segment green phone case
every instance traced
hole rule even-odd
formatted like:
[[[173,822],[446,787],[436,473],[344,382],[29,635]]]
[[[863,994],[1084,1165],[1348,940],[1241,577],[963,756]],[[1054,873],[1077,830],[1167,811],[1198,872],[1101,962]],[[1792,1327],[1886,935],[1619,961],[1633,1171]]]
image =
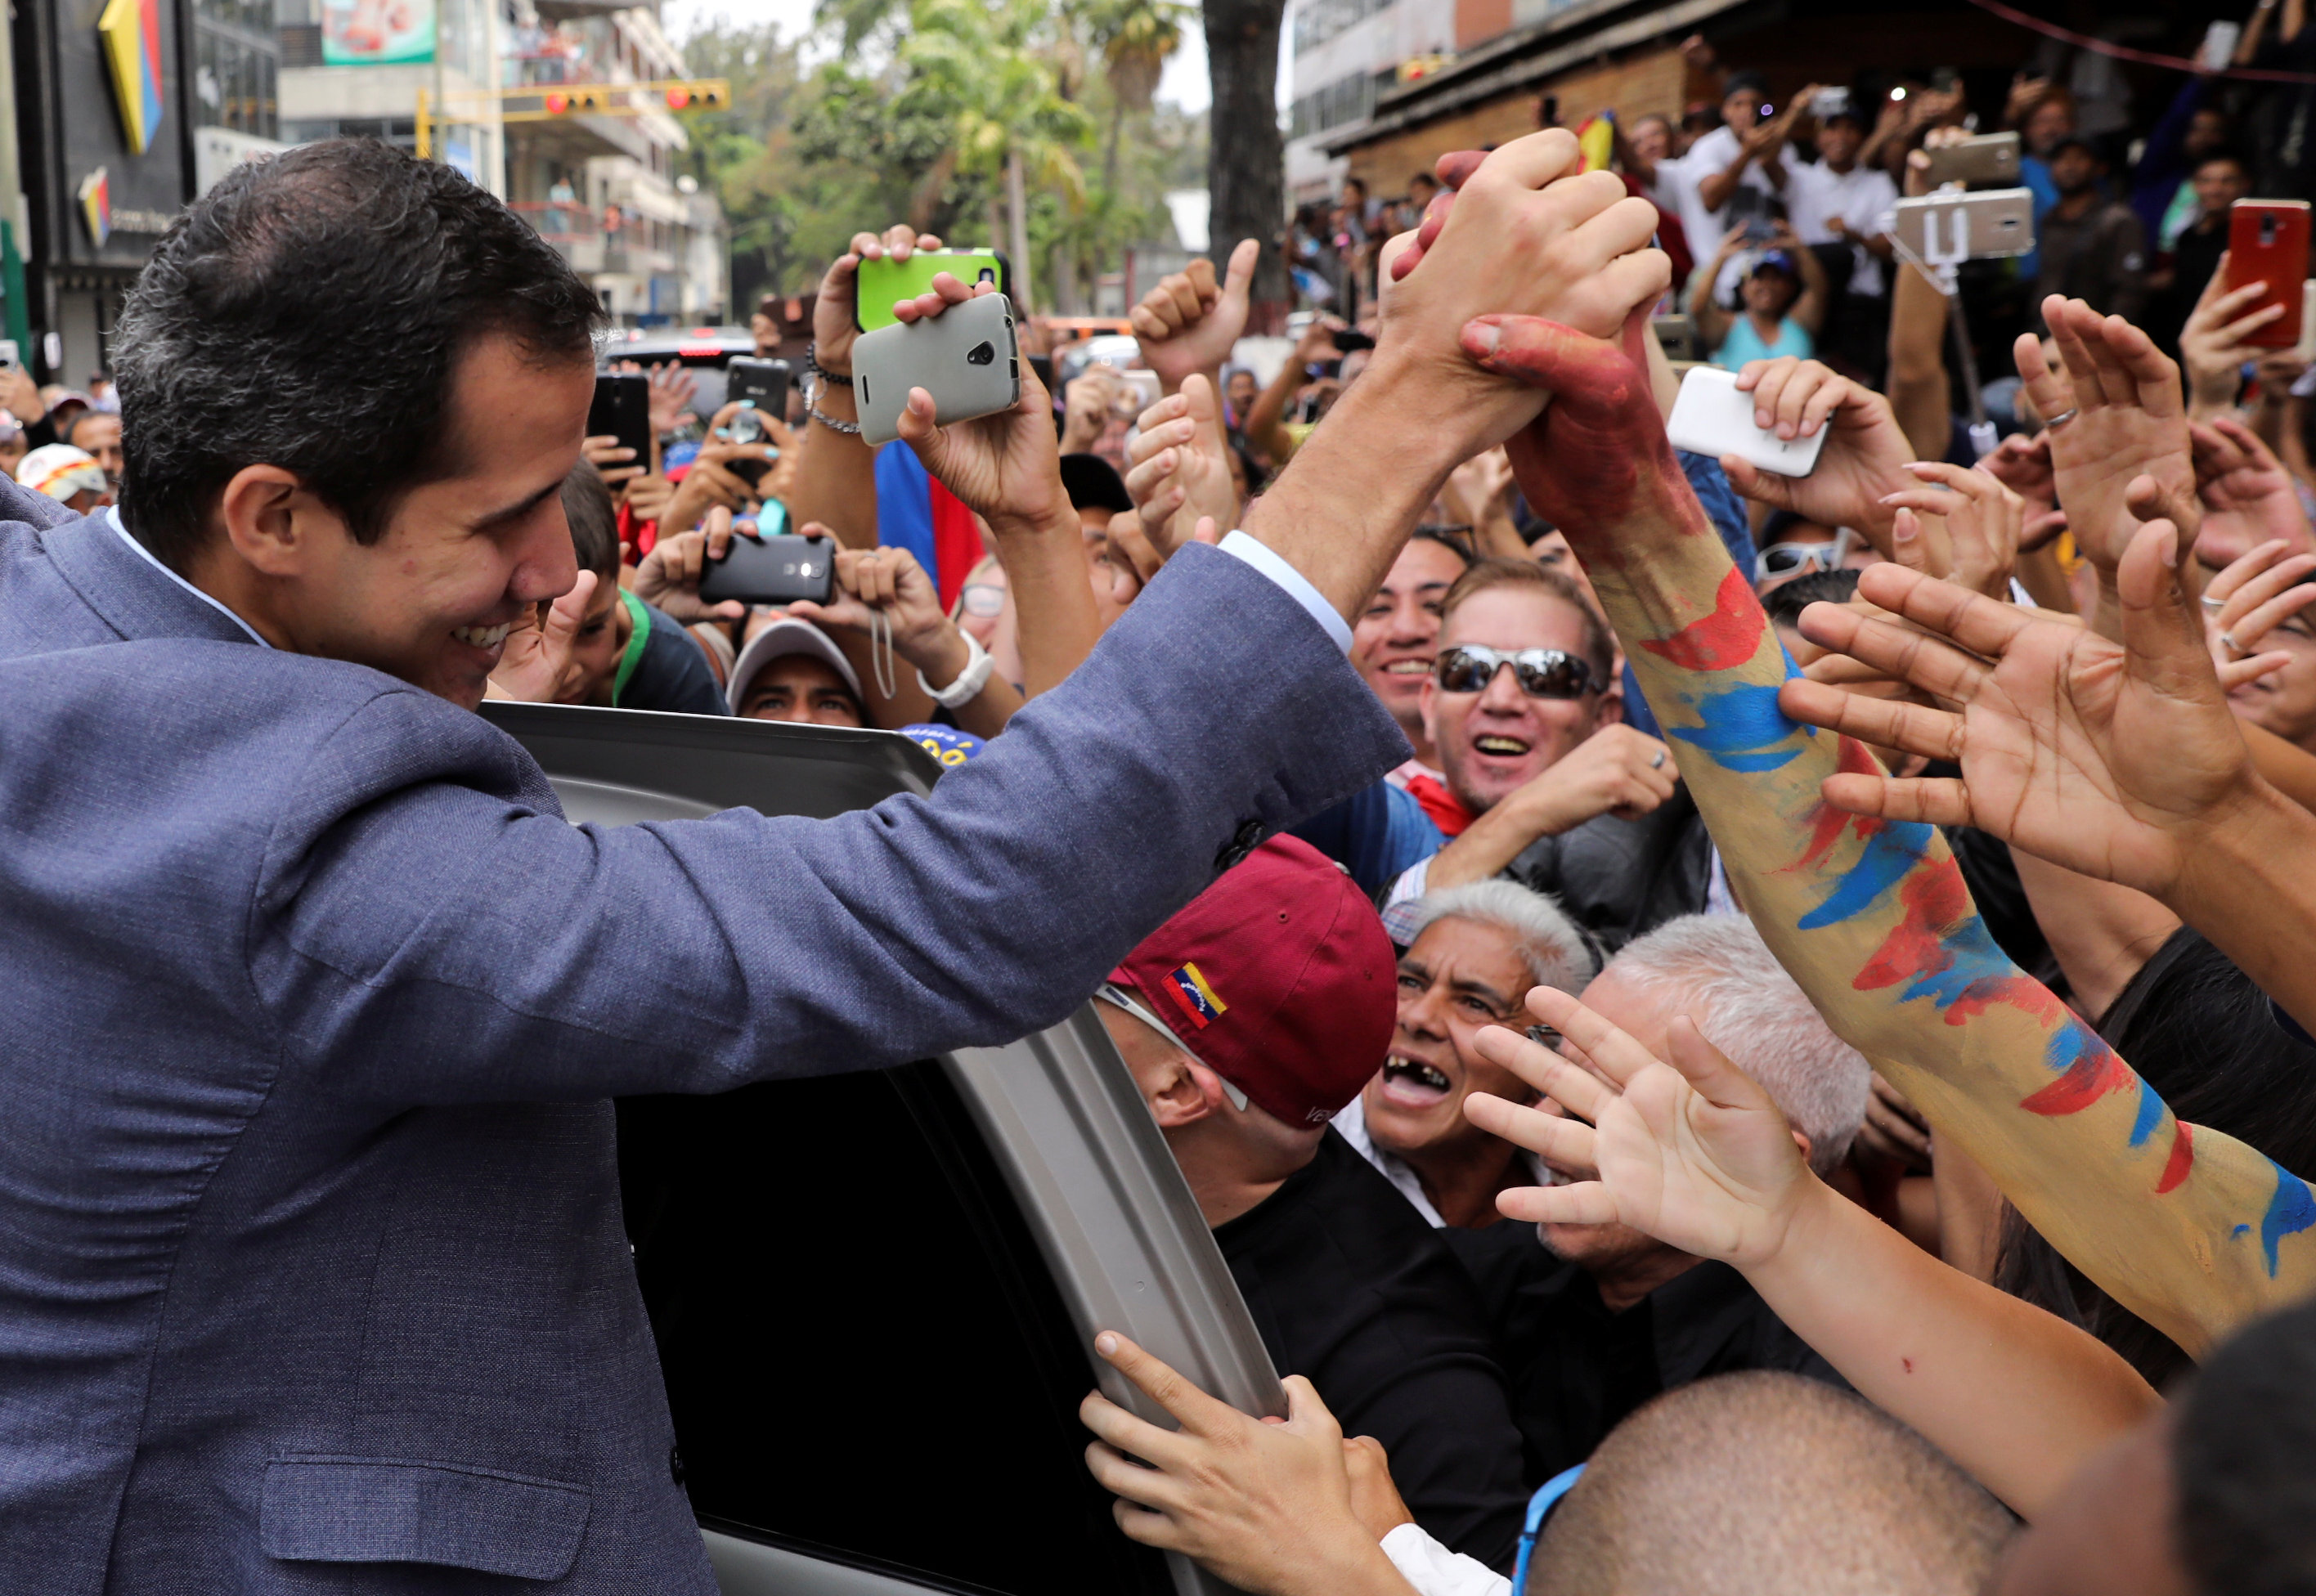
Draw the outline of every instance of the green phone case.
[[[998,291],[1011,295],[1010,263],[1002,253],[993,250],[945,250],[914,253],[904,262],[886,259],[861,262],[856,274],[855,326],[866,332],[897,324],[892,309],[897,302],[931,291],[933,276],[946,270],[971,287],[985,271],[993,273]]]

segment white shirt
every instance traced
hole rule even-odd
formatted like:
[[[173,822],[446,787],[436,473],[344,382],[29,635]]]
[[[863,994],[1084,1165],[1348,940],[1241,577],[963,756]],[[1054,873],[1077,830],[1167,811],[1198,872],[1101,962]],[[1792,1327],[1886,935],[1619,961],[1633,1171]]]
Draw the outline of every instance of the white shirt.
[[[1726,172],[1742,152],[1737,134],[1724,126],[1699,137],[1681,158],[1678,184],[1680,193],[1680,217],[1692,258],[1700,264],[1709,261],[1728,232],[1729,208],[1726,200],[1717,211],[1705,208],[1699,190],[1705,179]],[[1784,193],[1764,173],[1761,160],[1749,161],[1738,181],[1739,185],[1775,197]],[[1733,259],[1725,264],[1715,285],[1716,297],[1724,297],[1743,268]],[[1778,158],[1791,173],[1790,148],[1779,151]]]
[[[1786,191],[1791,226],[1804,244],[1821,244],[1838,241],[1829,224],[1835,217],[1842,220],[1848,239],[1860,244],[1881,232],[1884,214],[1893,208],[1899,196],[1894,182],[1884,170],[1859,165],[1846,173],[1837,173],[1822,161],[1794,168],[1789,173]],[[1852,293],[1874,297],[1882,294],[1884,279],[1881,262],[1862,248],[1848,287]]]
[[[1399,1157],[1376,1146],[1365,1124],[1363,1096],[1357,1096],[1335,1113],[1329,1124],[1398,1190],[1434,1228],[1446,1228],[1446,1221],[1424,1193],[1415,1172]],[[1535,1154],[1525,1149],[1517,1149],[1537,1185],[1566,1184]]]
[[[123,542],[171,581],[228,618],[262,648],[272,646],[245,620],[217,598],[195,586],[163,563],[126,530],[120,519],[117,507],[108,507],[105,512],[106,522]]]
[[[1395,1527],[1382,1538],[1379,1546],[1405,1581],[1421,1596],[1512,1596],[1509,1580],[1468,1556],[1454,1553],[1411,1521]]]

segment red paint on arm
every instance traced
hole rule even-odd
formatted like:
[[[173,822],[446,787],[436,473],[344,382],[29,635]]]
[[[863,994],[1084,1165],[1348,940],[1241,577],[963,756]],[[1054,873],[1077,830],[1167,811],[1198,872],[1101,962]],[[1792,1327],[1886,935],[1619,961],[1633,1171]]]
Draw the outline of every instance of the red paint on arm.
[[[1766,613],[1743,574],[1733,567],[1717,590],[1714,611],[1661,640],[1644,640],[1640,646],[1679,667],[1694,670],[1723,670],[1742,664],[1755,656],[1767,625]],[[1843,753],[1846,759],[1852,744],[1845,738]]]
[[[1946,1024],[1955,1026],[1992,1006],[2002,1004],[2031,1014],[2046,1027],[2056,1026],[2067,1017],[2066,1005],[2039,981],[2023,974],[1973,981],[1946,1010]]]
[[[2105,1095],[2136,1086],[2138,1077],[2114,1051],[2102,1044],[2087,1052],[2057,1080],[2023,1100],[2019,1106],[2031,1113],[2053,1118],[2080,1112]]]
[[[2192,1126],[2186,1122],[2175,1120],[2175,1140],[2169,1158],[2156,1189],[2157,1194],[2169,1193],[2183,1184],[2190,1174],[2193,1163]]]
[[[1854,815],[1820,802],[1813,811],[1811,837],[1803,853],[1790,869],[1813,869],[1822,864],[1847,828],[1854,824],[1857,837],[1863,842],[1882,829],[1885,822],[1879,818]],[[1881,767],[1868,750],[1854,739],[1845,736],[1839,739],[1838,768],[1844,774],[1883,775]],[[1732,577],[1739,575],[1733,567]]]
[[[1936,865],[1915,873],[1900,888],[1903,915],[1874,957],[1852,981],[1855,990],[1873,990],[1949,967],[1954,954],[1941,944],[1944,933],[1969,912],[1969,900],[1957,861],[1950,857]]]

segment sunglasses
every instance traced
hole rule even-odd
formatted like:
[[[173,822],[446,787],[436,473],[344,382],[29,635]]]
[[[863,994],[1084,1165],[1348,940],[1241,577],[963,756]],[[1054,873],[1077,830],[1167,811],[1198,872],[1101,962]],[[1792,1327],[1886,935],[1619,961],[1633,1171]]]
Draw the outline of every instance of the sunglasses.
[[[1533,698],[1571,700],[1598,689],[1589,661],[1557,649],[1535,649],[1504,652],[1480,645],[1459,645],[1442,650],[1435,661],[1434,678],[1441,691],[1460,694],[1483,692],[1492,682],[1501,667],[1510,664],[1521,691]]]
[[[1804,572],[1830,571],[1840,568],[1853,546],[1856,536],[1852,528],[1838,528],[1834,539],[1829,543],[1776,543],[1758,551],[1755,564],[1755,582]]]

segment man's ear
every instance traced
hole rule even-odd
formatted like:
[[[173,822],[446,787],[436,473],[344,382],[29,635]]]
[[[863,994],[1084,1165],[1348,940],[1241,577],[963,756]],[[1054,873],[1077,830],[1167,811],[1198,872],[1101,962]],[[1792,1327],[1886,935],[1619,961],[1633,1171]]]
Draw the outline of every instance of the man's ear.
[[[228,481],[220,497],[218,512],[227,543],[243,561],[266,577],[294,577],[303,572],[318,535],[329,530],[343,536],[343,524],[322,506],[294,474],[272,465],[255,465],[242,468]]]
[[[1223,1097],[1219,1078],[1178,1052],[1164,1066],[1159,1080],[1145,1093],[1154,1117],[1162,1130],[1191,1125],[1216,1113]]]
[[[1439,737],[1435,723],[1435,709],[1438,693],[1436,678],[1428,673],[1422,680],[1420,687],[1419,712],[1426,740],[1437,747]]]
[[[1596,728],[1626,723],[1626,709],[1623,678],[1620,670],[1611,678],[1610,684],[1600,696],[1596,712]]]
[[[1798,1128],[1791,1128],[1790,1132],[1802,1156],[1804,1161],[1806,1165],[1811,1157],[1813,1144],[1807,1134]]]

